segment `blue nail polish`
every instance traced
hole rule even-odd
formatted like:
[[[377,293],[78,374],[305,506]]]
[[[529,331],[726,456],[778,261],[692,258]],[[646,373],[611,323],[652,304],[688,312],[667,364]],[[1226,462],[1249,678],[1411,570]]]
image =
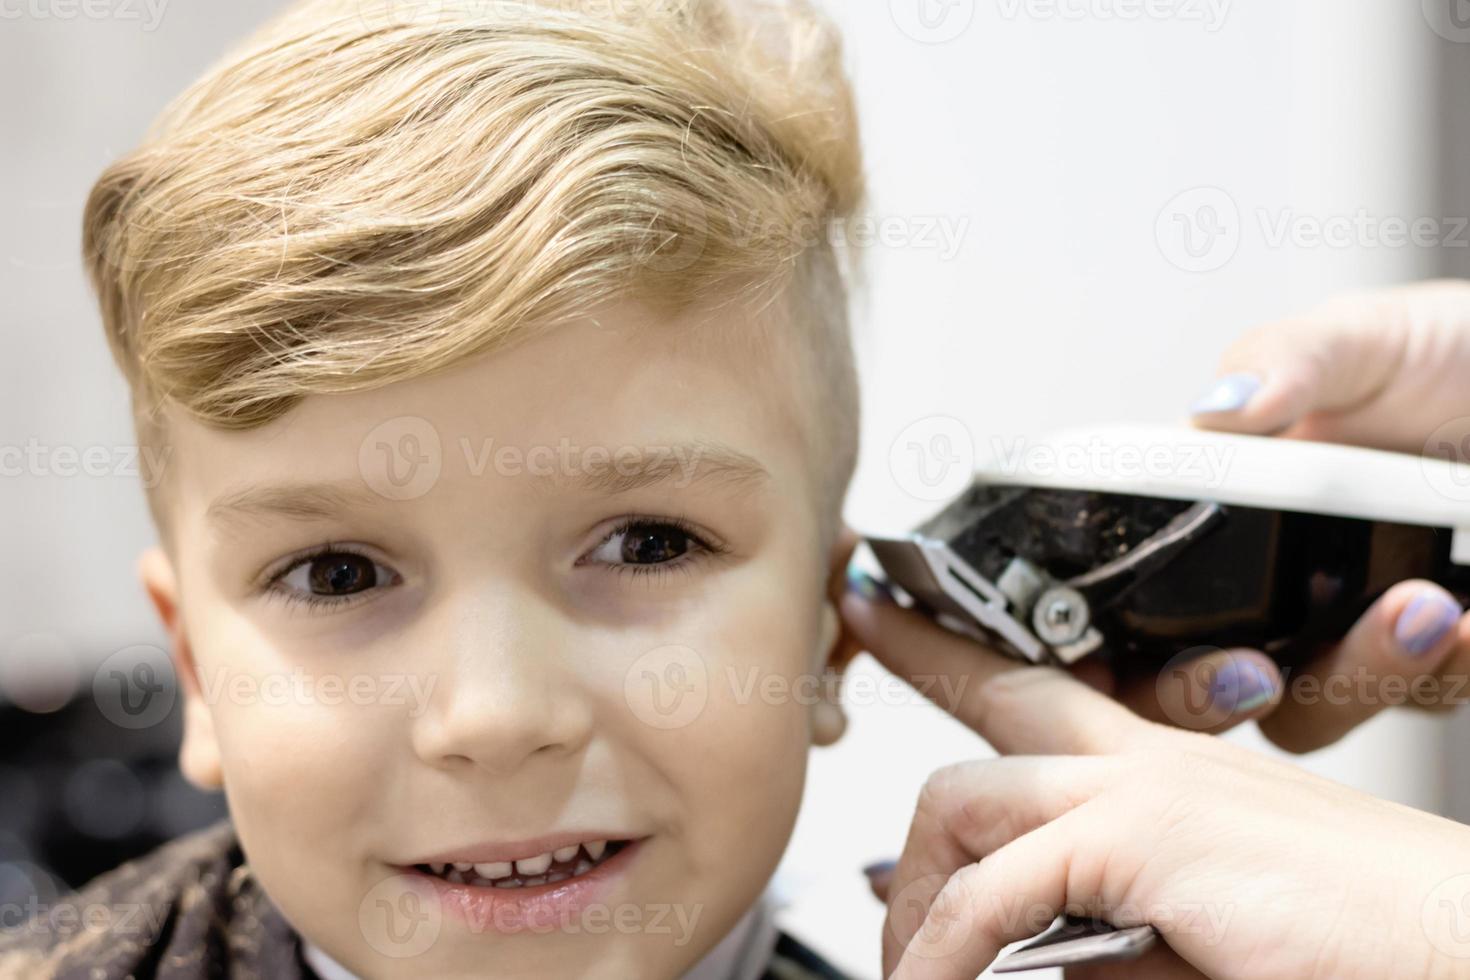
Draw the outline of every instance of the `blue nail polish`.
[[[1412,657],[1422,656],[1438,644],[1455,625],[1463,610],[1451,599],[1439,592],[1425,591],[1416,596],[1401,613],[1395,625],[1395,638],[1403,653]]]
[[[1276,685],[1274,680],[1261,665],[1249,659],[1232,657],[1219,669],[1210,685],[1209,696],[1213,704],[1231,714],[1251,711],[1270,700],[1276,694]]]
[[[855,566],[848,566],[846,576],[848,590],[871,602],[877,603],[894,601],[893,595],[884,583],[874,578]]]
[[[872,863],[863,868],[863,873],[871,879],[885,873],[893,871],[896,867],[896,860],[890,859]]]
[[[1238,411],[1247,405],[1263,384],[1260,377],[1251,373],[1235,373],[1224,376],[1217,380],[1212,388],[1192,404],[1190,411],[1194,415]]]

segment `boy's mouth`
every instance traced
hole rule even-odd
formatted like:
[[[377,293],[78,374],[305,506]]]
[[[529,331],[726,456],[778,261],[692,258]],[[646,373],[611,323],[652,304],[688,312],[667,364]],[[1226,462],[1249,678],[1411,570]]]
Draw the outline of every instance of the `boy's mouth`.
[[[412,866],[416,871],[456,884],[508,889],[537,886],[579,877],[597,867],[630,844],[631,840],[600,839],[571,844],[553,850],[510,860],[472,862],[463,861],[419,863]]]

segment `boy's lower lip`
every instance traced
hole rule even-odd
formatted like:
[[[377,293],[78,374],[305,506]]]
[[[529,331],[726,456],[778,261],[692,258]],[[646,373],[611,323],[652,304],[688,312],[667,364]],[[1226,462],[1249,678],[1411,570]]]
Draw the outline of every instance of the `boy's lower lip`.
[[[560,930],[583,931],[579,918],[587,909],[605,901],[632,861],[636,860],[648,838],[639,838],[632,841],[583,874],[557,882],[511,888],[499,888],[457,883],[410,868],[401,870],[423,879],[431,884],[444,912],[462,921],[475,933],[489,931],[508,934],[530,931],[544,934]]]

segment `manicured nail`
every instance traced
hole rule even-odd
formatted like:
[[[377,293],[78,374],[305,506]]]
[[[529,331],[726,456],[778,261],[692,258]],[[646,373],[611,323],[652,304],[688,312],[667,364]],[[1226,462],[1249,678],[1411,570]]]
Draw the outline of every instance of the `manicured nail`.
[[[1209,693],[1211,701],[1215,706],[1231,714],[1251,711],[1270,700],[1276,694],[1276,684],[1274,679],[1262,666],[1251,659],[1232,657],[1219,669],[1210,685]]]
[[[896,860],[889,859],[872,863],[862,869],[864,874],[871,880],[890,873],[896,868]]]
[[[1253,373],[1234,373],[1218,378],[1213,387],[1191,405],[1190,412],[1195,415],[1238,411],[1246,406],[1263,384],[1261,378]]]
[[[884,583],[874,578],[855,566],[848,566],[847,571],[847,589],[872,603],[894,602],[893,595]]]
[[[1411,601],[1398,618],[1395,625],[1395,637],[1403,653],[1412,657],[1422,656],[1438,644],[1455,625],[1462,613],[1461,607],[1443,593],[1427,590],[1420,593]]]

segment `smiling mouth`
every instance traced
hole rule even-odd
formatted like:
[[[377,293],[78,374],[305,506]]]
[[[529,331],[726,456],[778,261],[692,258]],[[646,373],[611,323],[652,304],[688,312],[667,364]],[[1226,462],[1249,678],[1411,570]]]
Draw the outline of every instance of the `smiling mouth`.
[[[596,840],[568,846],[549,852],[510,861],[479,863],[464,862],[417,864],[412,866],[416,871],[454,884],[507,889],[531,887],[573,879],[588,873],[631,844],[632,840]]]

